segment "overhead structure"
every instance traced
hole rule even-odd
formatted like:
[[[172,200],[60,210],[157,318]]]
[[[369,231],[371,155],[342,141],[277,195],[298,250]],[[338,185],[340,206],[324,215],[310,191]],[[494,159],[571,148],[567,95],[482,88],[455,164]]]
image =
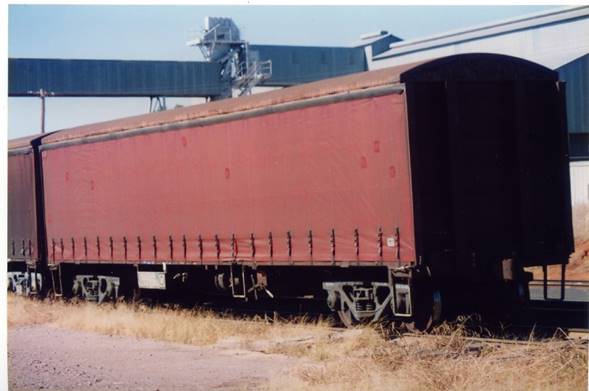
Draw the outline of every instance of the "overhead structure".
[[[220,96],[227,87],[225,82],[218,77],[219,71],[219,64],[206,62],[102,60],[50,59],[22,58],[10,58],[9,63],[9,95],[18,97],[37,96],[40,89],[47,91],[51,96],[72,97],[209,97]]]
[[[270,62],[272,66],[272,72],[271,77],[262,81],[260,85],[275,87],[288,86],[360,72],[368,70],[365,54],[363,48],[349,47],[322,47],[300,46],[264,45],[249,45],[249,56],[257,58],[260,63]]]
[[[238,28],[231,18],[219,17],[205,17],[204,27],[202,36],[186,43],[190,46],[197,46],[201,51],[204,58],[208,61],[214,62],[221,61],[230,56],[235,55],[239,57],[242,47],[247,43],[240,39],[240,32]],[[243,62],[243,57],[238,60]]]
[[[241,37],[239,29],[231,18],[221,17],[206,17],[202,34],[198,37],[187,42],[189,46],[198,47],[206,61],[218,63],[221,67],[221,78],[229,82],[236,95],[251,94],[254,86],[279,87],[294,85],[369,70],[367,57],[378,54],[388,49],[389,44],[402,40],[385,31],[381,31],[361,37],[361,41],[352,47],[332,47],[265,45],[250,44]]]
[[[198,47],[201,51],[206,61],[217,63],[221,68],[221,78],[230,82],[233,89],[237,90],[237,95],[251,94],[254,87],[272,76],[272,60],[261,61],[255,56],[250,55],[248,42],[241,39],[239,29],[231,18],[221,17],[206,17],[204,29],[201,36],[189,41],[186,45]],[[231,97],[231,90],[227,94]]]
[[[252,93],[254,87],[283,87],[369,70],[371,57],[387,49],[389,44],[402,40],[384,31],[365,36],[352,47],[337,47],[262,45],[251,44],[244,40],[237,26],[231,18],[217,17],[207,17],[200,35],[186,44],[200,49],[205,61],[143,61],[15,58],[9,59],[9,96],[16,97],[37,96],[41,88],[52,96],[85,97],[150,97],[150,108],[155,109],[165,108],[164,97],[203,97],[213,100]]]

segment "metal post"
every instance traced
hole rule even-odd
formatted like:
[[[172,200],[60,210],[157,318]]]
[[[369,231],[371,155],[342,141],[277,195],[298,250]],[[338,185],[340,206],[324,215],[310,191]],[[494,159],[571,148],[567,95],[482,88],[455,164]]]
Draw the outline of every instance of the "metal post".
[[[156,112],[163,111],[167,110],[166,102],[166,98],[165,97],[157,96],[150,96],[150,105],[149,112]]]
[[[44,134],[45,132],[45,99],[47,96],[54,95],[53,93],[50,93],[42,88],[37,91],[28,91],[28,94],[33,95],[39,96],[41,100],[41,133]]]
[[[543,292],[544,300],[548,300],[548,292],[547,269],[547,265],[542,265],[543,277]]]
[[[563,301],[565,300],[565,291],[566,271],[566,263],[562,263],[564,264],[561,264],[561,279],[560,284],[561,282],[560,291],[560,300]]]
[[[560,298],[548,298],[548,278],[547,265],[542,265],[543,275],[543,288],[544,300],[562,301],[566,300],[565,299],[566,269],[566,264],[561,264],[560,288]]]

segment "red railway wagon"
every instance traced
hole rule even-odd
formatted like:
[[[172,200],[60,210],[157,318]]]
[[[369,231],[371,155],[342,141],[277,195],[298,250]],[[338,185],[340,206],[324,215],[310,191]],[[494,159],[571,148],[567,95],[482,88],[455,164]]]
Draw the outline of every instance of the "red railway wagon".
[[[37,169],[38,153],[34,145],[39,136],[30,136],[8,141],[8,148],[7,170],[8,178],[8,205],[7,212],[8,224],[7,257],[8,289],[22,293],[41,290],[42,275],[36,271],[43,256],[44,246],[39,244],[44,242],[43,237],[39,237],[44,229],[42,215],[42,206],[38,202],[36,183],[39,176]]]
[[[553,71],[523,60],[499,55],[469,54],[342,77],[255,95],[59,131],[41,140],[47,260],[56,292],[99,300],[133,292],[173,292],[189,298],[219,293],[236,298],[267,300],[296,297],[326,300],[346,324],[360,319],[378,319],[384,314],[426,325],[440,318],[442,312],[465,311],[526,297],[528,276],[523,266],[565,264],[572,249],[572,235],[563,86]]]

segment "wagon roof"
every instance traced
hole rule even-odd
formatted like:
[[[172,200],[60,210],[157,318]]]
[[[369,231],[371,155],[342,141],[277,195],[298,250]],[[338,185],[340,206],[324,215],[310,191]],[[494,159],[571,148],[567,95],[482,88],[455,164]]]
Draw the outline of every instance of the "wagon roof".
[[[42,144],[46,144],[98,135],[174,123],[239,112],[296,101],[386,85],[399,83],[401,73],[415,66],[415,63],[402,66],[389,68],[375,71],[363,72],[341,77],[333,78],[237,98],[216,101],[180,108],[97,123],[62,130],[51,136],[44,139]]]
[[[290,87],[248,96],[211,102],[176,109],[118,119],[65,129],[43,138],[42,143],[48,144],[113,133],[172,124],[252,110],[297,101],[405,82],[418,81],[469,80],[558,80],[557,73],[540,65],[521,59],[503,55],[479,53],[470,53],[451,56],[349,75]]]
[[[7,144],[8,150],[10,150],[22,148],[31,147],[31,142],[37,138],[42,136],[42,134],[34,134],[36,135],[27,136],[9,140]]]

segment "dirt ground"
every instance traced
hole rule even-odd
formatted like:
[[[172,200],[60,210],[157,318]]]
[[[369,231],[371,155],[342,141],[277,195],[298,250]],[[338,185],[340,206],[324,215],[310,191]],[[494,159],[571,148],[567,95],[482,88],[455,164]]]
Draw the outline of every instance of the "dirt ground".
[[[92,303],[69,303],[61,301],[35,300],[8,295],[8,347],[9,389],[14,391],[35,390],[144,390],[148,391],[167,390],[361,391],[470,391],[489,390],[538,391],[587,391],[587,344],[580,340],[563,339],[562,335],[538,341],[532,336],[517,344],[492,342],[486,343],[469,339],[472,333],[460,324],[443,324],[427,336],[392,336],[384,325],[362,326],[346,330],[334,328],[325,320],[240,317],[198,309],[186,309],[127,303],[96,305]]]
[[[110,336],[87,332],[61,329],[45,324],[10,328],[8,338],[9,380],[10,391],[37,390],[179,390],[234,390],[253,389],[298,363],[299,359],[277,354],[269,354],[236,348],[227,343],[210,346],[195,346],[121,336]]]

